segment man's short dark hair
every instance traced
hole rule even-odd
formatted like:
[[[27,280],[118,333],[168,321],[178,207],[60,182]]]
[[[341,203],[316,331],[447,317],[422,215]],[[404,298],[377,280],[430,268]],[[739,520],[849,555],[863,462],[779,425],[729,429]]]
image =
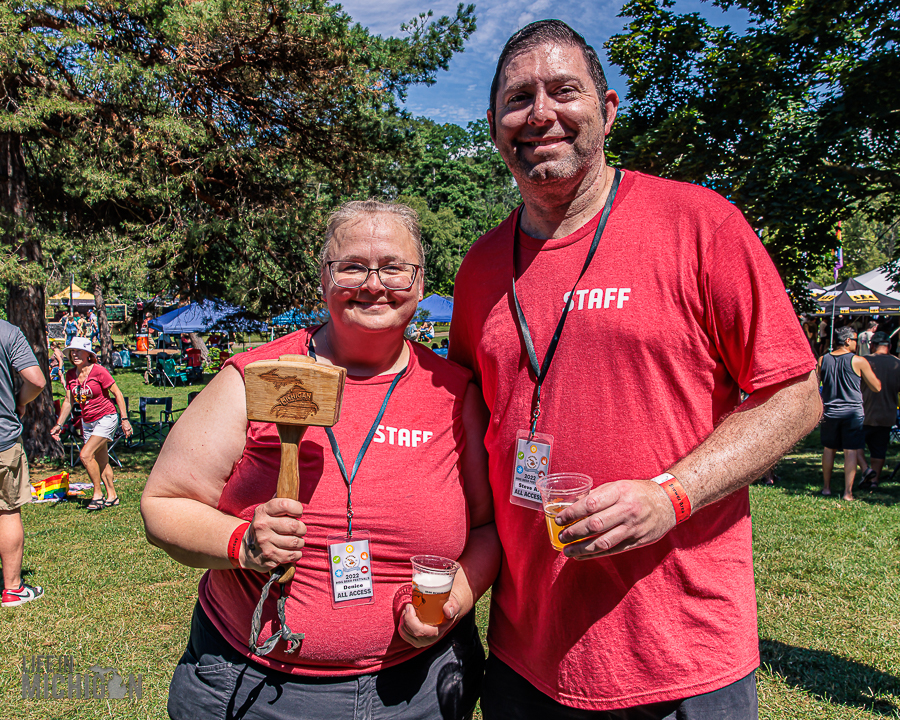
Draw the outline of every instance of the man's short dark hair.
[[[606,109],[604,100],[608,87],[603,69],[595,50],[585,41],[584,37],[560,20],[553,19],[537,21],[526,26],[517,32],[508,40],[499,57],[491,86],[489,108],[496,120],[496,97],[499,86],[500,73],[507,59],[512,55],[546,43],[580,48],[599,97],[602,119],[606,122]]]
[[[842,347],[847,346],[851,338],[855,338],[857,336],[857,332],[852,326],[845,326],[837,329],[835,332],[835,347]]]

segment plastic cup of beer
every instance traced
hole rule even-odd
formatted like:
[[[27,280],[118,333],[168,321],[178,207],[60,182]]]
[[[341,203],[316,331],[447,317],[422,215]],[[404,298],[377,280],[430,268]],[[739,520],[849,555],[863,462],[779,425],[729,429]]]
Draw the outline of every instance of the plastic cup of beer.
[[[431,555],[419,555],[411,558],[412,570],[412,602],[419,620],[426,625],[437,626],[445,621],[443,607],[449,597],[455,575],[460,566],[457,562],[443,557]]]
[[[594,483],[588,475],[576,473],[557,473],[544,476],[536,481],[540,492],[548,531],[551,544],[557,551],[561,551],[565,545],[570,543],[562,543],[559,538],[559,534],[573,522],[565,526],[557,525],[555,519],[557,514],[565,508],[588,495]]]

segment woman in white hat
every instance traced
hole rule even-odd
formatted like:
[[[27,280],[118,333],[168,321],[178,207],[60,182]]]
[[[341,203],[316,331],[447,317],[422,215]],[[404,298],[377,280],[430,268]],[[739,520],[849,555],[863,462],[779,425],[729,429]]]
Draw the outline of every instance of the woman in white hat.
[[[87,508],[90,512],[121,504],[113,483],[113,470],[109,462],[107,444],[114,436],[119,424],[116,405],[123,419],[122,424],[126,437],[130,437],[133,432],[126,413],[125,399],[110,373],[98,363],[89,338],[74,337],[64,349],[74,367],[65,374],[66,397],[62,404],[57,424],[51,429],[51,436],[58,441],[63,426],[75,402],[80,403],[82,414],[82,430],[84,441],[79,457],[93,484],[93,496]],[[106,492],[105,498],[101,484],[101,480]],[[115,406],[110,398],[111,394],[115,399]]]

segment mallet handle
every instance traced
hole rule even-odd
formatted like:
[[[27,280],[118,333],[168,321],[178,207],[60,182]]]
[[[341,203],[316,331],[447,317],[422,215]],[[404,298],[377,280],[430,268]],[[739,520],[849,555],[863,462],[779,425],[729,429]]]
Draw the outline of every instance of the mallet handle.
[[[299,445],[308,426],[302,425],[290,425],[278,423],[276,424],[281,444],[281,459],[277,487],[276,497],[297,500],[299,495],[299,474],[298,459]],[[284,584],[294,576],[295,566],[287,567],[277,582]]]

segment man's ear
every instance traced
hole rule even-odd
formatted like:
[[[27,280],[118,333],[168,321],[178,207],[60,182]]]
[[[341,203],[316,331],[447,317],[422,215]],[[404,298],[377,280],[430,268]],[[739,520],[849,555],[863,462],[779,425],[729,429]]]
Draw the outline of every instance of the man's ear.
[[[486,115],[489,126],[489,131],[492,142],[496,145],[496,141],[494,125],[494,115],[491,110],[487,110]]]

